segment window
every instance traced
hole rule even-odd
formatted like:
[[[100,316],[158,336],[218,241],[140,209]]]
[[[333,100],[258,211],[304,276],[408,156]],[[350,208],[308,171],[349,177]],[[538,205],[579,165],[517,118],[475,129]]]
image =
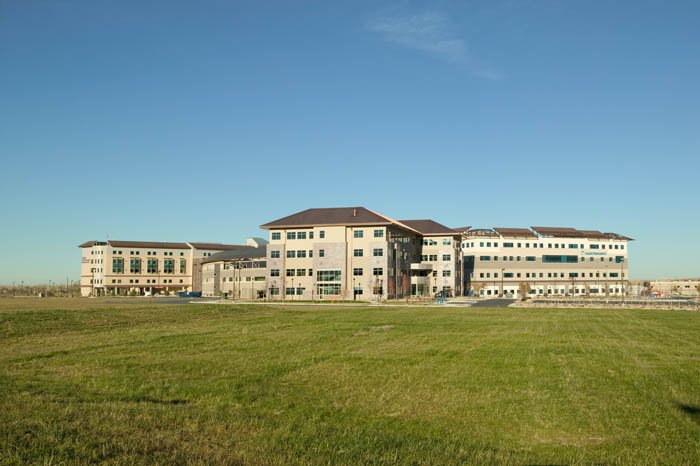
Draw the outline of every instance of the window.
[[[307,235],[306,232],[298,232],[297,235],[297,239],[303,239],[305,240]]]
[[[278,250],[273,250],[272,252],[271,250],[270,257],[273,258],[280,258],[280,251]]]
[[[624,262],[624,256],[617,256],[615,257],[615,261],[616,263],[620,263]]]
[[[294,295],[295,293],[295,289],[292,287],[286,287],[285,290],[285,294],[288,295]]]
[[[174,259],[164,259],[163,264],[163,272],[167,274],[173,274],[175,266],[174,265]]]
[[[491,242],[487,242],[487,247],[491,247]]]
[[[508,248],[512,248],[514,245],[514,243],[510,242],[504,242],[503,245],[503,247]]]
[[[578,278],[578,273],[572,272],[570,272],[568,276],[570,277],[568,278]]]
[[[298,250],[297,253],[297,258],[305,258],[306,256],[306,250]]]
[[[445,277],[450,277],[451,275],[451,271],[449,270],[443,270],[442,276]]]
[[[311,231],[309,233],[309,239],[314,239],[314,233],[315,232]]]
[[[115,273],[124,273],[124,259],[122,258],[113,258],[112,272]]]
[[[442,244],[445,245],[450,245],[452,244],[452,240],[448,238],[444,239],[443,238]]]
[[[611,272],[610,274],[609,272],[609,277],[612,278],[616,278],[618,277],[618,273],[616,272]]]
[[[322,270],[317,272],[317,282],[341,282],[341,270]]]
[[[534,261],[536,260],[535,256],[526,256],[525,259],[527,261]]]
[[[330,284],[326,283],[327,284],[319,284],[317,287],[318,291],[318,295],[324,296],[333,295],[340,295],[340,289],[341,285],[334,283]]]
[[[546,255],[542,256],[542,263],[578,263],[578,256],[568,255]]]
[[[450,261],[451,259],[451,255],[449,254],[443,254],[442,256],[442,260],[445,261]]]
[[[319,233],[319,238],[321,239],[325,238],[325,232],[324,230],[320,230]]]
[[[592,244],[588,246],[590,247],[588,248],[593,249],[599,249],[599,245],[597,244]]]
[[[374,232],[374,238],[382,238],[384,235],[384,231],[381,229],[375,229]]]
[[[377,257],[382,256],[383,256],[383,249],[379,248],[375,248],[374,250],[373,248],[373,256]]]
[[[304,290],[306,289],[302,287],[297,287],[296,292],[297,295],[302,295]]]
[[[484,247],[484,242],[480,242],[479,245],[480,243],[480,247]]]
[[[363,238],[363,230],[354,230],[354,238]]]
[[[158,260],[156,259],[148,259],[147,262],[147,273],[157,273],[158,271]]]
[[[428,255],[421,255],[421,261],[428,261]]]
[[[296,239],[296,232],[287,232],[286,237],[287,240],[292,240]]]
[[[512,273],[507,272],[503,274],[504,278],[513,278],[513,273]]]
[[[383,268],[373,268],[373,272],[372,275],[376,276],[383,275]]]
[[[299,276],[306,276],[306,269],[304,268],[302,269],[297,269],[296,271],[296,275]]]
[[[296,255],[296,251],[292,250],[288,250],[286,253],[286,257],[289,258],[294,258]]]
[[[141,272],[141,261],[142,260],[134,258],[130,259],[130,273],[135,274],[140,274]]]
[[[185,259],[181,259],[180,262],[180,274],[185,274],[186,272],[186,261]]]
[[[362,276],[363,274],[363,269],[361,268],[354,268],[353,271],[353,275],[356,276]]]
[[[291,277],[295,276],[295,269],[286,269],[286,275],[287,277]]]
[[[312,258],[313,256],[313,250],[308,250],[308,257]]]
[[[361,295],[363,294],[363,290],[361,286],[357,286],[353,288],[355,296],[356,295]]]
[[[324,249],[320,249],[319,252],[319,257],[324,257],[325,255],[325,251]]]
[[[436,254],[434,255],[429,255],[429,261],[437,261],[437,256]]]
[[[281,235],[280,232],[272,232],[271,235],[271,240],[279,240],[281,239]],[[278,291],[280,290],[278,289],[277,289]]]
[[[280,289],[276,287],[271,287],[269,290],[269,294],[272,296],[276,296],[280,294]]]
[[[278,269],[271,269],[270,272],[270,276],[271,276],[275,277],[280,276],[280,270]]]
[[[569,244],[569,246],[567,246],[571,249],[576,249],[578,248],[578,244]]]
[[[362,257],[363,255],[363,250],[361,249],[354,249],[353,252],[354,257]]]
[[[489,256],[480,256],[480,260],[483,261],[490,261],[491,259],[491,257]]]

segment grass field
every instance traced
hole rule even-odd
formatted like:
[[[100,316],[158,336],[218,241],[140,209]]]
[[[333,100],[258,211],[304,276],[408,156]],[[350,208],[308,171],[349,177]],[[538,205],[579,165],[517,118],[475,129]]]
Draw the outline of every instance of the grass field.
[[[13,464],[641,464],[700,464],[700,313],[688,311],[502,309],[242,306],[130,304],[104,304],[97,300],[0,299],[0,464]]]

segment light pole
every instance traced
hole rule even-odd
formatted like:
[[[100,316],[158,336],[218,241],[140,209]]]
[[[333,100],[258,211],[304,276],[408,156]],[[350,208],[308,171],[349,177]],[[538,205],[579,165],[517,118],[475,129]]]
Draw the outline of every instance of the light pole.
[[[500,297],[502,298],[504,294],[504,268],[502,268],[501,271],[501,288],[499,296]]]
[[[356,299],[356,295],[355,282],[355,278],[354,275],[352,280],[353,286],[353,301],[357,300]]]
[[[620,282],[621,302],[622,306],[624,306],[624,266],[623,268],[624,261],[624,257],[622,257],[620,263],[621,270],[620,273]]]

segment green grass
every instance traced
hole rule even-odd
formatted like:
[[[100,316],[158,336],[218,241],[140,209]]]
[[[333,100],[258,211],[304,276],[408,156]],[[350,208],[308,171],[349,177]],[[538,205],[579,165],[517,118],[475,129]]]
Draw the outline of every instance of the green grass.
[[[687,311],[424,308],[186,305],[136,303],[107,304],[100,300],[0,299],[0,464],[516,464],[700,464],[700,313]]]

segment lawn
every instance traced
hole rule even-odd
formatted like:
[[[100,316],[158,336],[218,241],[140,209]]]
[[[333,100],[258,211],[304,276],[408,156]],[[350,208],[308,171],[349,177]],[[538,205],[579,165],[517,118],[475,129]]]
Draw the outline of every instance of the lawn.
[[[0,299],[0,464],[572,464],[700,464],[700,313],[689,311],[425,308],[195,305],[148,304],[146,300],[44,299]]]

